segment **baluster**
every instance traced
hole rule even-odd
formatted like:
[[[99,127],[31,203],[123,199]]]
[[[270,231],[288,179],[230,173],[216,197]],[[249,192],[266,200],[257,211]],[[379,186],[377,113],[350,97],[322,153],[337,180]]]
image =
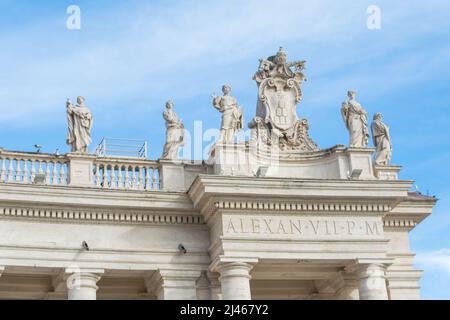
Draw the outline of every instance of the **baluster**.
[[[7,159],[9,160],[8,171],[8,182],[13,182],[13,159],[11,158]]]
[[[28,168],[28,164],[29,160],[28,159],[24,159],[23,166],[23,182],[24,184],[28,184],[30,181],[29,182]]]
[[[51,163],[53,164],[52,173],[52,185],[58,185],[57,176],[57,166],[58,162],[53,160]]]
[[[136,183],[135,187],[138,191],[141,187],[141,169],[139,165],[135,167]]]
[[[151,182],[150,173],[150,169],[147,165],[145,168],[145,176],[146,174],[145,181],[145,189],[147,190],[151,190]]]
[[[103,167],[103,177],[102,182],[103,188],[108,188],[108,167],[110,167],[106,164],[104,164]]]
[[[132,166],[134,167],[131,167],[132,178],[131,183],[131,187],[132,189],[136,189],[136,167]]]
[[[60,162],[59,175],[60,179],[59,184],[62,185],[66,185],[67,180],[66,182],[65,178],[64,165],[66,165],[62,162]]]
[[[5,166],[6,158],[2,158],[0,159],[2,163],[0,175],[0,182],[5,182],[5,178],[6,170]]]
[[[100,187],[100,165],[98,162],[95,166],[95,175],[94,179],[96,187]]]
[[[153,190],[155,191],[158,190],[157,176],[156,173],[157,168],[156,167],[152,167],[153,186]]]
[[[111,176],[110,180],[111,180],[110,184],[110,188],[114,189],[118,188],[116,186],[116,167],[117,166],[113,165],[111,167]]]
[[[31,159],[31,163],[30,168],[31,168],[30,175],[31,173],[30,180],[31,178],[30,182],[33,183],[35,178],[35,172],[36,174],[35,167],[35,159]]]
[[[123,178],[122,165],[119,165],[118,168],[118,187],[119,189],[123,189]]]
[[[47,160],[45,162],[46,167],[45,174],[45,178],[46,184],[50,184],[51,180],[50,182],[50,162],[51,161]]]
[[[142,190],[143,179],[142,178],[142,166],[138,165],[137,168],[137,188],[138,190]]]
[[[140,188],[141,190],[145,190],[145,186],[146,174],[145,166],[140,166]]]
[[[20,160],[18,159],[16,159],[16,164],[14,178],[15,182],[16,182],[20,183],[21,181],[21,177]]]
[[[42,166],[43,162],[42,160],[37,160],[38,168],[38,174],[43,174],[43,170]]]
[[[140,186],[139,183],[139,166],[135,166],[133,169],[134,177],[135,178],[134,189],[138,190]]]
[[[129,172],[130,168],[129,166],[125,166],[125,189],[129,189],[130,187],[130,181]]]

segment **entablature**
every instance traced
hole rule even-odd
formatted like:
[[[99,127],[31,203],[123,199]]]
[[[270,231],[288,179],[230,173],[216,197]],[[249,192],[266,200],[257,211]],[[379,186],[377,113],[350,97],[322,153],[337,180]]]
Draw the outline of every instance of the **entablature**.
[[[305,180],[280,178],[242,177],[199,175],[188,192],[194,204],[206,218],[218,210],[236,210],[296,212],[340,214],[338,213],[353,214],[362,214],[366,212],[383,215],[389,212],[399,203],[407,197],[412,181],[350,180],[327,180],[313,179]]]

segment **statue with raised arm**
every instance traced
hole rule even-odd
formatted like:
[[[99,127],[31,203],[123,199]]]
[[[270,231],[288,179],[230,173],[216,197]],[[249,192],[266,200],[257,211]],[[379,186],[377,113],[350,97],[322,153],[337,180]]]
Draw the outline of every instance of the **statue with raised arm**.
[[[241,110],[237,104],[237,100],[230,95],[231,87],[227,85],[223,85],[222,90],[224,96],[218,96],[212,95],[213,99],[213,105],[216,109],[222,113],[221,131],[220,135],[219,142],[226,143],[233,143],[236,132],[243,129],[243,114]]]
[[[383,118],[381,113],[376,113],[374,116],[372,125],[371,125],[373,141],[375,148],[376,146],[375,163],[378,165],[388,165],[391,159],[392,155],[392,146],[390,137],[389,128],[386,124],[383,123]]]
[[[67,109],[68,127],[68,131],[67,144],[71,146],[71,152],[84,153],[88,153],[88,148],[91,142],[91,131],[93,122],[93,118],[89,108],[85,105],[85,101],[84,97],[79,96],[77,99],[77,104],[74,106],[68,98],[66,105]]]
[[[356,93],[355,91],[348,91],[348,100],[343,103],[341,110],[342,116],[346,126],[349,131],[350,137],[350,147],[367,147],[369,141],[368,124],[367,113],[362,107],[359,102],[355,101]]]
[[[179,148],[183,145],[184,141],[184,126],[182,122],[177,115],[173,110],[174,104],[172,100],[169,100],[166,104],[166,110],[163,114],[163,117],[166,122],[166,141],[163,152],[162,159],[170,160],[174,160],[178,159]]]

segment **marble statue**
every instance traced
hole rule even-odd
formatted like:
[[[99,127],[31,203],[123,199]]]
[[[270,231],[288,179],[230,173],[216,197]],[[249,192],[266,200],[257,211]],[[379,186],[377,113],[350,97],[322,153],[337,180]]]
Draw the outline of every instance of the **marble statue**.
[[[342,116],[346,126],[349,131],[350,135],[350,147],[358,147],[360,148],[367,147],[369,141],[368,124],[367,112],[363,109],[359,102],[355,101],[356,93],[355,91],[348,91],[348,101],[343,102],[341,110]]]
[[[260,59],[259,69],[255,74],[253,79],[256,81],[258,88],[258,96],[256,113],[256,117],[250,122],[249,126],[252,130],[252,141],[256,142],[260,145],[265,145],[272,146],[277,143],[281,150],[292,151],[314,151],[319,150],[317,146],[310,138],[308,132],[309,127],[306,119],[298,120],[296,109],[298,104],[302,99],[301,83],[307,79],[302,71],[305,69],[305,61],[300,61],[288,62],[286,53],[280,48],[277,54],[266,59]]]
[[[170,160],[174,160],[178,159],[179,148],[183,145],[184,141],[184,126],[182,122],[177,115],[173,110],[174,104],[172,100],[169,100],[166,104],[166,110],[163,114],[163,117],[166,122],[166,141],[163,152],[162,159]]]
[[[383,123],[383,118],[381,113],[376,113],[374,116],[372,125],[371,126],[374,145],[376,147],[375,162],[378,165],[388,165],[392,155],[392,148],[389,130],[389,127]]]
[[[84,97],[79,96],[77,99],[77,104],[74,106],[68,98],[66,105],[67,109],[68,127],[68,131],[67,144],[71,146],[71,152],[82,153],[88,153],[88,147],[92,141],[91,140],[91,130],[93,122],[93,118],[89,108],[85,105],[85,101]]]
[[[241,110],[237,104],[236,98],[230,95],[231,87],[227,85],[223,85],[222,90],[223,96],[212,95],[213,101],[213,106],[222,113],[221,131],[219,139],[219,142],[226,143],[233,143],[235,136],[236,132],[243,129],[243,114]]]

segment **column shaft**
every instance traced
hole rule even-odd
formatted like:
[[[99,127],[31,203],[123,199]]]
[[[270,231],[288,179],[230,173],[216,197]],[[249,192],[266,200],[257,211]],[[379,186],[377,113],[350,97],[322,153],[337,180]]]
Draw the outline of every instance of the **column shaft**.
[[[359,296],[361,300],[387,300],[388,298],[386,286],[385,267],[381,264],[368,264],[364,265],[360,265],[357,272],[358,276],[358,282]]]
[[[97,292],[98,288],[97,283],[100,279],[101,275],[96,273],[82,272],[76,272],[71,275],[67,278],[68,298],[70,300],[97,300]]]
[[[179,270],[160,270],[155,272],[147,281],[146,284],[148,292],[155,294],[159,300],[197,300],[197,291],[196,282],[201,275],[201,271]]]
[[[250,278],[251,280],[250,272],[254,265],[248,263],[242,262],[227,262],[219,265],[217,269],[220,274],[220,280],[222,291],[222,296],[223,300],[251,300]]]

